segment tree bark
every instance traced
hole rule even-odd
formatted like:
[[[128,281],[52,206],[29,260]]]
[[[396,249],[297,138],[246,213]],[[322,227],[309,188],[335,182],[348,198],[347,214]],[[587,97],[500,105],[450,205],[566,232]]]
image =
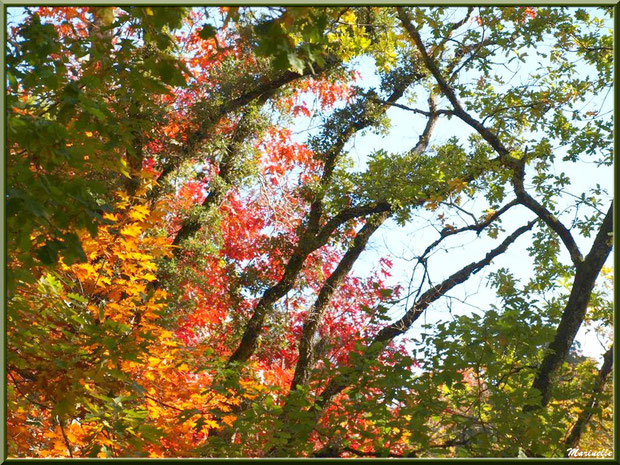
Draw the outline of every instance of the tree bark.
[[[406,332],[429,305],[441,297],[452,288],[465,281],[471,276],[490,264],[495,257],[504,253],[507,249],[519,236],[532,229],[537,219],[519,228],[510,235],[496,248],[492,250],[481,260],[470,264],[455,273],[441,283],[426,291],[412,306],[400,320],[381,329],[366,347],[361,358],[362,363],[354,367],[345,375],[338,375],[329,382],[316,401],[305,414],[309,416],[311,422],[318,422],[323,412],[333,398],[357,380],[364,372],[370,363],[378,357],[386,346],[396,337]],[[308,437],[299,437],[293,438],[285,431],[289,437],[287,442],[284,446],[275,448],[270,452],[270,456],[285,456],[294,441],[306,441]]]
[[[613,224],[613,201],[605,218],[589,253],[580,265],[576,267],[576,272],[574,281],[568,301],[564,310],[554,338],[549,347],[546,355],[537,372],[531,390],[537,390],[541,395],[540,403],[527,405],[524,410],[529,412],[546,406],[550,400],[553,383],[552,376],[566,358],[570,348],[586,314],[588,303],[597,278],[612,248],[613,240],[612,236]]]
[[[265,318],[272,305],[289,291],[293,286],[307,256],[315,250],[325,244],[336,229],[350,219],[371,214],[391,211],[391,206],[386,202],[349,208],[342,211],[327,221],[323,228],[319,229],[323,214],[323,200],[321,194],[311,202],[310,212],[307,216],[307,226],[300,238],[298,245],[286,266],[284,275],[279,282],[267,290],[257,304],[244,332],[240,344],[228,360],[229,364],[233,362],[244,362],[255,352]],[[389,102],[394,102],[402,96],[410,83],[421,77],[414,73],[409,76],[396,88],[387,100],[388,104],[382,105],[380,114],[368,114],[368,107],[362,103],[354,119],[347,121],[345,128],[334,127],[334,133],[325,138],[327,147],[323,153],[324,160],[323,171],[320,183],[322,187],[327,187],[331,181],[336,162],[347,141],[357,132],[376,123],[378,119],[389,107]]]

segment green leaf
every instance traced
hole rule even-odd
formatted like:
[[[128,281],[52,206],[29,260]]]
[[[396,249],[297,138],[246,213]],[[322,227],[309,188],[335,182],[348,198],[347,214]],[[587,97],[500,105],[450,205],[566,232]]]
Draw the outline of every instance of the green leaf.
[[[54,240],[37,249],[35,253],[38,259],[45,265],[49,266],[57,264],[59,252],[63,245],[60,241]]]
[[[208,40],[216,36],[217,30],[216,28],[210,25],[205,25],[200,31],[198,36],[204,40]]]
[[[289,68],[293,71],[297,72],[299,74],[303,74],[303,73],[305,66],[304,62],[300,58],[297,54],[293,52],[289,52],[287,56],[288,60]]]

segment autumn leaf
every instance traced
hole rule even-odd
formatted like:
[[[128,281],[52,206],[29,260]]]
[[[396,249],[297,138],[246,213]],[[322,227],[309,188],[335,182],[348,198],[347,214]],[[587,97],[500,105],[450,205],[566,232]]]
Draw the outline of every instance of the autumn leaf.
[[[121,234],[131,237],[137,237],[142,233],[142,229],[140,225],[133,223],[135,224],[130,224],[126,226],[121,229]]]

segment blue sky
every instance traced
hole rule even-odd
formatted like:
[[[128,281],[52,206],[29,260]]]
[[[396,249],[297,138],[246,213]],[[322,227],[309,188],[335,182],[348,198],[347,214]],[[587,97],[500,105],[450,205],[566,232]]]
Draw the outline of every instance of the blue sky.
[[[406,227],[400,227],[390,221],[379,230],[356,265],[354,272],[362,276],[377,266],[379,257],[388,256],[394,261],[392,284],[400,284],[406,289],[411,277],[415,256],[419,254],[438,237],[433,214],[420,208]],[[453,315],[486,311],[496,300],[493,291],[486,286],[487,273],[504,266],[525,279],[532,274],[532,265],[526,249],[531,242],[531,236],[526,234],[510,247],[506,253],[496,259],[493,264],[468,282],[459,286],[449,293],[453,297],[451,309]],[[392,123],[390,132],[386,135],[376,135],[371,132],[356,135],[347,147],[357,170],[362,170],[370,154],[379,148],[394,153],[405,152],[415,145],[425,123],[424,118],[399,108],[394,107],[388,110]],[[439,282],[468,263],[480,259],[506,235],[535,216],[523,207],[517,207],[519,214],[506,215],[503,225],[506,231],[496,242],[486,238],[477,239],[475,233],[468,233],[446,242],[447,251],[438,250],[433,256],[430,263],[431,276],[434,282]],[[571,178],[572,182],[568,189],[572,194],[579,195],[598,183],[613,196],[613,169],[609,167],[597,167],[593,164],[558,162],[555,167],[558,172],[563,171]],[[442,118],[436,128],[430,144],[442,144],[455,135],[464,142],[473,131],[466,124],[455,118],[448,120]],[[444,299],[433,305],[411,330],[409,336],[417,336],[422,324],[441,321],[451,317],[448,301]],[[379,82],[372,58],[362,58],[350,64],[363,75],[358,84],[364,87],[376,87]],[[582,329],[578,336],[584,354],[598,357],[605,351],[595,337]],[[302,143],[314,130],[306,131],[309,126],[316,126],[317,121],[299,117],[294,123],[295,139]],[[593,96],[589,104],[593,108],[601,108],[605,111],[613,111],[613,94]],[[23,8],[8,8],[8,27],[18,22],[23,15]],[[539,64],[530,60],[522,66],[516,78],[527,79],[528,74]],[[470,202],[467,208],[479,215],[487,206],[484,201]],[[576,240],[583,251],[588,251],[592,239],[583,239],[577,234]],[[411,105],[426,109],[426,96],[420,96],[421,103]],[[395,319],[402,315],[403,308],[395,308],[391,314]],[[562,260],[569,264],[568,254],[563,251]],[[568,206],[573,200],[567,195],[563,200]],[[579,70],[586,74],[592,70],[584,66]],[[440,107],[448,107],[445,103],[440,101]],[[607,265],[612,264],[611,256]]]
[[[532,273],[532,261],[526,249],[532,243],[531,234],[526,233],[488,267],[467,282],[458,286],[449,293],[454,299],[443,299],[432,305],[414,325],[407,336],[415,338],[421,331],[422,325],[445,320],[460,314],[481,313],[498,303],[493,290],[486,287],[489,273],[503,266],[525,281]],[[391,220],[380,229],[356,264],[354,272],[363,275],[376,267],[380,257],[388,255],[394,262],[392,283],[401,285],[407,290],[416,256],[438,237],[433,213],[419,209],[406,227],[399,227]],[[536,216],[520,205],[503,217],[504,232],[495,241],[482,234],[479,239],[474,232],[459,235],[446,242],[447,251],[438,250],[432,257],[429,268],[434,283],[439,282],[469,263],[481,259],[491,249],[497,246],[504,237]],[[416,144],[425,124],[425,118],[392,106],[387,112],[392,122],[389,135],[377,135],[370,132],[356,135],[346,147],[358,170],[362,170],[370,153],[381,148],[392,153],[406,152]],[[561,161],[564,149],[559,149],[556,163],[553,169],[556,173],[565,172],[572,182],[566,190],[574,195],[586,192],[598,183],[613,196],[613,168],[586,162],[572,163]],[[434,131],[431,144],[442,144],[454,135],[464,142],[473,130],[455,117],[450,120],[442,118]],[[376,87],[380,83],[372,58],[365,57],[350,65],[361,72],[362,78],[357,84],[363,87]],[[605,350],[594,334],[582,327],[577,338],[583,353],[598,360]],[[613,112],[613,94],[593,96],[587,104],[592,108]],[[516,79],[526,80],[539,64],[534,57],[521,66]],[[308,134],[303,130],[318,122],[300,119],[295,126],[297,140],[302,143]],[[485,199],[467,203],[466,208],[479,216],[488,206]],[[583,252],[587,253],[594,238],[583,238],[574,230],[575,239]],[[574,202],[568,194],[557,203],[560,210]],[[413,107],[426,109],[426,96],[420,95],[420,104],[412,103]],[[393,308],[391,315],[395,318],[402,316],[404,308]],[[569,255],[562,249],[561,257],[562,263],[570,263]],[[593,70],[582,64],[579,73],[588,73]],[[440,101],[439,108],[450,108],[445,101]],[[600,209],[607,210],[609,203],[603,203]],[[606,265],[614,264],[611,255]],[[564,221],[571,222],[568,216]]]

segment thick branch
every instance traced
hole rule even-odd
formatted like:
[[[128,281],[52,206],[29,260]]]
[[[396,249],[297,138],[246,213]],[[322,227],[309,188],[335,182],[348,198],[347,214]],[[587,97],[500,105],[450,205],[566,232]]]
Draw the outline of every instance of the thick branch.
[[[443,110],[437,110],[436,105],[436,94],[431,93],[428,100],[429,106],[429,113],[427,122],[423,131],[417,143],[411,151],[411,153],[421,155],[428,147],[431,135],[435,127],[439,117]]]
[[[334,139],[330,146],[320,154],[325,158],[320,184],[324,187],[328,186],[331,181],[337,161],[349,139],[356,133],[377,123],[390,106],[402,97],[410,84],[421,77],[418,73],[411,73],[406,79],[402,79],[387,99],[379,103],[383,106],[378,114],[373,114],[373,109],[369,102],[377,102],[376,98],[366,95],[364,100],[359,101],[347,109],[352,114],[346,115],[345,126],[341,127],[342,113],[336,112],[332,124],[326,124],[326,130],[322,137],[326,139],[333,137]],[[308,229],[317,230],[323,216],[323,198],[320,194],[312,203],[308,219]]]
[[[210,191],[200,206],[204,211],[208,211],[212,207],[219,204],[226,194],[226,188],[232,184],[234,167],[238,164],[237,158],[241,150],[239,146],[247,135],[246,120],[249,114],[245,112],[237,124],[234,132],[224,151],[222,159],[219,165],[219,171],[218,178],[213,183]],[[192,218],[184,221],[177,233],[172,244],[178,245],[185,240],[191,237],[202,227],[198,220]],[[182,249],[175,249],[175,256]]]
[[[598,403],[600,395],[604,387],[608,377],[612,370],[613,366],[613,344],[604,355],[603,363],[591,392],[591,395],[584,409],[580,414],[569,435],[565,443],[567,451],[565,456],[568,456],[568,449],[577,447],[584,431],[593,414],[594,409]]]
[[[326,243],[336,229],[350,219],[371,214],[391,211],[391,206],[385,202],[349,208],[342,211],[327,221],[321,229],[320,224],[323,214],[323,201],[321,196],[312,202],[310,209],[306,230],[301,235],[299,244],[286,267],[282,279],[275,285],[267,290],[256,306],[243,334],[240,344],[227,362],[242,362],[248,359],[255,351],[265,318],[272,305],[292,289],[305,260],[308,255]],[[358,131],[371,126],[378,121],[377,115],[368,114],[368,107],[363,104],[358,115],[352,121],[348,122],[343,131],[336,134],[335,139],[324,153],[325,159],[320,185],[326,186],[330,183],[337,159],[350,137]],[[387,100],[388,103],[397,101],[404,93],[409,84],[420,77],[414,73],[406,79],[395,89]],[[387,104],[382,107],[381,114],[389,108]]]
[[[164,167],[158,179],[161,181],[177,169],[182,162],[195,150],[198,144],[210,135],[215,126],[223,117],[232,112],[244,107],[255,100],[261,105],[271,98],[279,89],[292,82],[303,77],[313,74],[311,70],[307,69],[302,75],[291,71],[287,71],[277,76],[271,80],[262,84],[234,99],[227,100],[215,110],[211,115],[208,110],[203,117],[199,128],[188,135],[186,143],[180,148],[180,152],[176,157],[170,158]],[[335,62],[330,59],[323,68],[319,68],[316,72],[320,73],[334,66]],[[159,195],[162,189],[155,189],[151,195],[155,198]]]
[[[316,242],[322,245],[326,243],[336,229],[351,219],[378,213],[391,212],[391,205],[386,202],[376,202],[378,203],[367,204],[351,207],[343,210],[330,219],[326,223],[316,235]]]
[[[378,114],[373,114],[373,108],[367,103],[370,101],[377,101],[377,99],[370,97],[358,103],[361,107],[358,114],[351,115],[352,120],[342,132],[338,134],[335,142],[329,150],[325,154],[325,161],[321,184],[326,185],[330,182],[337,159],[351,136],[358,132],[375,124],[380,120],[380,116],[384,114],[390,106],[398,101],[404,94],[409,85],[422,76],[416,73],[412,74],[400,82],[385,101],[381,101],[382,108]],[[336,126],[335,130],[340,130]]]
[[[323,317],[325,311],[330,302],[333,295],[351,269],[353,265],[365,248],[371,236],[389,216],[387,212],[369,220],[357,234],[351,246],[342,258],[334,271],[323,285],[309,313],[304,322],[299,344],[299,355],[289,393],[285,400],[280,419],[283,425],[288,425],[291,420],[291,416],[297,408],[293,401],[299,391],[298,386],[307,386],[311,370],[317,355],[317,344],[314,339],[317,330]],[[269,453],[275,453],[275,449]]]
[[[491,263],[492,260],[506,251],[509,246],[521,235],[532,228],[536,222],[536,219],[516,230],[509,236],[496,248],[492,250],[481,260],[468,265],[452,275],[441,283],[426,291],[406,313],[400,320],[382,329],[375,337],[372,344],[379,343],[385,343],[389,342],[397,336],[406,332],[428,306],[456,286],[466,281],[472,275],[477,273],[482,269]]]
[[[307,256],[315,249],[309,238],[301,236],[299,244],[293,253],[287,264],[282,278],[273,286],[266,290],[254,309],[254,311],[245,328],[241,341],[233,354],[229,358],[228,363],[239,362],[246,361],[255,351],[265,318],[268,312],[275,303],[288,292],[291,290]]]
[[[506,251],[509,246],[521,235],[532,228],[537,220],[535,220],[518,229],[509,236],[496,248],[490,251],[482,260],[472,263],[455,273],[440,284],[430,289],[422,295],[400,320],[382,329],[366,348],[360,365],[354,367],[345,375],[338,375],[330,381],[308,413],[314,415],[314,421],[318,421],[321,414],[334,397],[359,378],[372,360],[377,358],[385,347],[397,336],[404,333],[432,302],[436,301],[452,288],[468,279],[471,275],[476,273],[489,264],[496,257]],[[285,446],[281,449],[271,451],[271,455],[276,456],[283,452]]]
[[[291,386],[291,390],[295,390],[297,385],[306,385],[315,357],[315,348],[314,336],[322,319],[323,314],[336,290],[350,271],[353,265],[365,248],[372,235],[388,217],[389,213],[385,212],[374,219],[370,219],[358,233],[351,246],[342,258],[334,271],[323,285],[304,323],[299,345],[299,356]]]
[[[597,278],[612,248],[613,240],[612,236],[613,226],[613,201],[590,250],[584,261],[577,266],[574,281],[569,298],[563,313],[553,341],[549,345],[547,353],[540,366],[533,383],[532,388],[540,392],[541,396],[540,404],[526,406],[525,411],[535,410],[546,406],[551,398],[552,382],[552,376],[566,358],[570,348],[586,314],[588,303]]]
[[[567,249],[574,265],[577,266],[583,261],[582,255],[576,243],[569,230],[548,210],[535,199],[526,192],[524,185],[525,163],[519,163],[515,169],[515,173],[513,177],[513,185],[518,201],[533,212],[547,224],[560,238]]]
[[[265,318],[272,305],[291,290],[306,258],[313,252],[327,243],[333,231],[350,219],[371,214],[389,211],[390,206],[386,203],[381,203],[349,208],[341,212],[331,219],[315,237],[308,229],[301,237],[299,243],[288,262],[283,275],[279,282],[267,290],[257,304],[244,332],[242,339],[236,350],[231,356],[228,363],[245,361],[254,353]]]
[[[467,113],[462,107],[453,89],[447,82],[433,59],[429,56],[418,32],[412,24],[410,15],[404,7],[397,7],[399,18],[421,55],[423,61],[428,70],[431,72],[443,94],[447,97],[454,109],[454,114],[473,128],[489,143],[505,163],[509,161],[509,151],[503,144],[496,135]]]

